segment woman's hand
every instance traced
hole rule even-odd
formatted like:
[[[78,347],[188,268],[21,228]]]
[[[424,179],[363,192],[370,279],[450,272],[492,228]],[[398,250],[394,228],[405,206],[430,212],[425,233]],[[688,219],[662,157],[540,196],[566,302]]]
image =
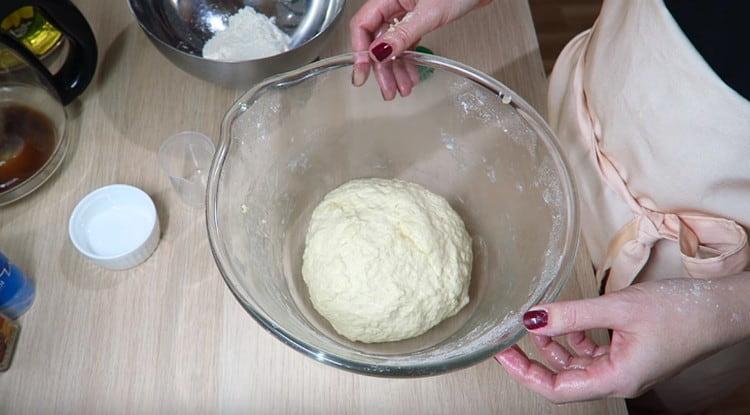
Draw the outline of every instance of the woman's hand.
[[[750,335],[750,279],[747,274],[708,281],[686,278],[637,284],[620,291],[592,299],[548,304],[535,307],[524,315],[524,324],[529,330],[533,342],[548,365],[531,360],[516,346],[497,354],[495,358],[515,380],[552,401],[558,403],[613,397],[636,397],[658,382],[674,375],[687,366],[723,348],[738,342]],[[596,328],[611,328],[611,344],[607,346],[596,345],[584,332]],[[570,351],[552,337],[565,335]]]
[[[415,67],[405,65],[401,62],[388,59],[397,56],[405,50],[414,45],[426,34],[460,17],[475,8],[489,3],[492,0],[368,0],[353,17],[350,23],[351,40],[353,51],[358,52],[368,51],[376,65],[375,72],[385,100],[394,99],[397,91],[403,96],[408,96],[413,86],[420,78]],[[370,69],[370,61],[364,54],[356,60],[351,82],[356,86],[360,86],[366,82]]]

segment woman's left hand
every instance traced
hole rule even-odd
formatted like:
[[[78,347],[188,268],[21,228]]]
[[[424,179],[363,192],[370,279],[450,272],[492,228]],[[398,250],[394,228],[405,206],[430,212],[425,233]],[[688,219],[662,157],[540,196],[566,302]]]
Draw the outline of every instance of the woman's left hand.
[[[748,315],[750,308],[747,296],[741,294],[748,286],[748,276],[742,275],[710,281],[686,278],[636,284],[625,289],[596,298],[536,306],[523,315],[524,324],[529,331],[534,344],[548,365],[529,359],[517,345],[497,354],[495,358],[515,380],[552,401],[558,403],[613,397],[635,397],[646,391],[656,383],[672,376],[691,364],[748,336]],[[584,331],[597,328],[611,329],[611,345],[597,345]],[[553,337],[565,335],[571,352]]]

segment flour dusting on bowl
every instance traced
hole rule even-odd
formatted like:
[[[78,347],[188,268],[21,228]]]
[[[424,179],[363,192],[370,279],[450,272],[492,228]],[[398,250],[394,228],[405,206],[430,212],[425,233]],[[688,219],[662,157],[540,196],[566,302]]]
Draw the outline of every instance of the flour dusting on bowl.
[[[388,376],[415,376],[436,374],[474,364],[515,343],[525,333],[519,317],[533,304],[553,300],[570,273],[579,235],[575,190],[556,141],[540,116],[524,100],[490,77],[444,58],[409,53],[397,59],[435,70],[430,78],[417,86],[409,97],[384,103],[375,79],[358,88],[351,86],[351,66],[355,55],[334,57],[261,84],[243,96],[226,115],[222,128],[222,143],[209,180],[208,227],[212,249],[227,284],[246,310],[262,325],[287,344],[321,362],[360,373]],[[301,274],[304,239],[313,210],[330,190],[352,179],[372,177],[395,178],[419,184],[444,197],[463,220],[473,243],[474,257],[468,303],[460,312],[419,336],[395,342],[366,344],[346,340],[314,309]],[[503,102],[500,91],[514,98],[510,103]],[[247,206],[241,214],[236,207]]]

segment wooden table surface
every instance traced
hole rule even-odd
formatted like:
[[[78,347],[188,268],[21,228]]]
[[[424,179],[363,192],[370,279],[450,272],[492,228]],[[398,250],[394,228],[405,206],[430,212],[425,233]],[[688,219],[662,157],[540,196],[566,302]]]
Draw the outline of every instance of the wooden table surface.
[[[10,370],[0,375],[0,413],[228,413],[253,411],[260,413],[441,413],[577,414],[626,413],[622,399],[556,406],[515,384],[492,359],[465,370],[435,377],[415,379],[385,379],[360,376],[324,366],[292,350],[260,328],[240,307],[222,281],[210,253],[202,211],[183,206],[158,168],[156,153],[163,138],[183,130],[201,131],[217,140],[221,116],[241,91],[224,89],[184,74],[158,53],[135,23],[124,0],[75,0],[93,27],[100,50],[99,72],[85,94],[70,107],[71,150],[59,173],[33,195],[0,210],[0,249],[37,281],[38,292],[34,307],[23,318],[19,346]],[[523,0],[496,0],[491,6],[424,39],[423,43],[436,51],[496,76],[544,112],[546,82],[527,3]],[[67,220],[75,204],[92,189],[112,183],[126,183],[140,187],[153,196],[164,232],[156,253],[142,265],[126,272],[112,272],[96,267],[77,254],[67,237]],[[564,295],[568,297],[594,296],[593,278],[584,252]],[[348,49],[346,22],[361,2],[350,1],[327,55]]]

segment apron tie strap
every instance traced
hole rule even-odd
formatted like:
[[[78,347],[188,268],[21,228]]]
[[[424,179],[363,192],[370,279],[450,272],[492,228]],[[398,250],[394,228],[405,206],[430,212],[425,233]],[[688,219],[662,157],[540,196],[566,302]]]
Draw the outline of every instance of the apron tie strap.
[[[683,265],[689,276],[696,278],[720,277],[741,272],[750,264],[750,250],[747,233],[739,224],[730,220],[705,216],[670,214],[649,211],[638,215],[619,230],[611,240],[602,264],[597,270],[597,280],[601,287],[606,276],[605,291],[619,290],[631,284],[648,260],[652,249],[656,242],[664,239],[678,242]]]

